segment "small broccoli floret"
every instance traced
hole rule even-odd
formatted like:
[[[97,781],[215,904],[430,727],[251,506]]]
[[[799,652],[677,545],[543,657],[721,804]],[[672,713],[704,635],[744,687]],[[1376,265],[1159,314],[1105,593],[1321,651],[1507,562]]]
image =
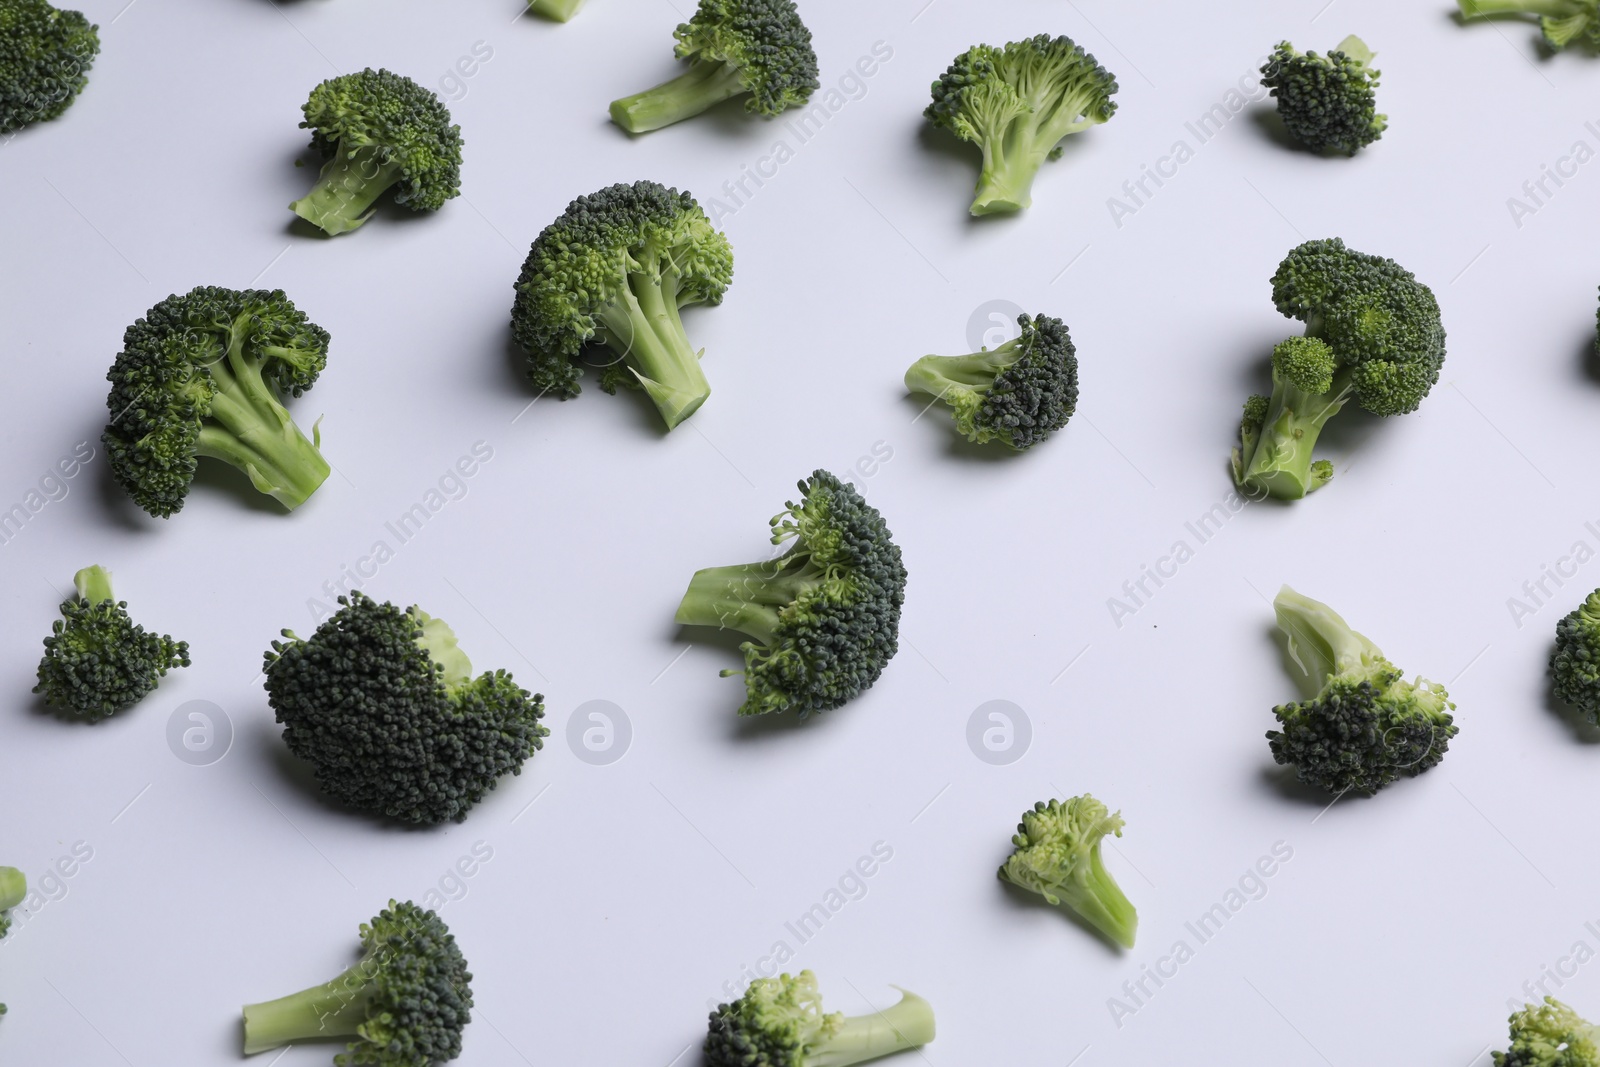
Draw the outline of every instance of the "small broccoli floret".
[[[965,356],[927,356],[914,363],[904,377],[908,389],[945,401],[952,409],[958,430],[971,442],[982,444],[996,439],[1018,451],[1034,446],[1065,425],[1074,412],[1078,396],[1077,357],[1067,328],[1060,319],[1042,315],[1030,318],[1023,314],[1018,320],[1021,335],[992,349]]]
[[[8,934],[11,925],[10,910],[20,905],[26,897],[26,879],[21,871],[13,867],[0,866],[0,940]],[[0,1016],[6,1015],[7,1008],[4,1003],[0,1003]]]
[[[305,117],[299,127],[312,130],[311,146],[326,160],[318,181],[309,194],[289,206],[298,215],[331,236],[355,230],[371,217],[373,205],[386,190],[394,188],[394,202],[416,211],[434,211],[459,194],[459,174],[463,144],[459,126],[452,124],[448,109],[434,93],[402,75],[368,68],[358,73],[338,76],[316,86],[303,108]]]
[[[1560,620],[1556,628],[1555,644],[1550,661],[1553,693],[1560,699],[1580,711],[1591,724],[1600,725],[1600,588],[1587,597],[1584,603]]]
[[[1381,137],[1387,125],[1387,116],[1375,113],[1375,93],[1381,73],[1370,66],[1374,54],[1359,37],[1351,35],[1325,56],[1312,52],[1301,54],[1287,42],[1280,43],[1262,70],[1261,84],[1277,99],[1279,113],[1289,133],[1306,148],[1318,153],[1350,155]]]
[[[337,1067],[427,1067],[456,1059],[462,1050],[462,1031],[470,1020],[472,975],[452,933],[437,915],[414,904],[390,902],[389,907],[359,929],[364,951],[362,959],[331,981],[285,997],[243,1007],[244,1052],[247,1056],[305,1039],[350,1039],[346,1052],[334,1057]]]
[[[1415,776],[1440,763],[1458,730],[1450,713],[1455,709],[1444,687],[1419,677],[1409,684],[1375,644],[1354,630],[1331,608],[1283,586],[1274,602],[1278,624],[1286,637],[1288,653],[1306,689],[1316,695],[1310,699],[1274,708],[1282,729],[1266,733],[1275,762],[1295,765],[1300,781],[1334,793],[1373,794],[1402,775]]]
[[[645,390],[671,430],[693,414],[711,393],[696,350],[688,343],[679,309],[695,303],[719,304],[732,278],[733,254],[725,235],[716,231],[692,195],[648,181],[614,185],[573,201],[534,241],[517,282],[512,318],[512,335],[528,355],[528,372],[535,389],[569,400],[581,391],[579,362],[586,345],[608,348],[600,383],[603,390],[613,394],[619,386]]]
[[[1311,459],[1320,433],[1327,421],[1352,400],[1371,413],[1384,416],[1412,413],[1437,382],[1445,355],[1445,336],[1437,303],[1430,289],[1392,260],[1348,250],[1340,239],[1308,241],[1290,251],[1273,277],[1273,299],[1280,313],[1306,322],[1305,337],[1280,343],[1273,355],[1274,392],[1264,406],[1255,396],[1247,404],[1231,468],[1240,490],[1295,500],[1324,485],[1332,477],[1332,464]]]
[[[1507,1052],[1492,1052],[1494,1067],[1600,1067],[1600,1030],[1581,1017],[1570,1007],[1547,995],[1541,1005],[1527,1004],[1524,1009],[1509,1016],[1510,1046]]]
[[[110,574],[98,565],[79,570],[74,579],[77,595],[60,606],[62,618],[53,624],[52,634],[44,639],[45,653],[38,666],[35,691],[50,705],[78,714],[93,723],[130,707],[151,692],[169,669],[190,666],[188,643],[146,631],[129,617],[126,603],[114,599]]]
[[[703,1048],[706,1067],[846,1067],[926,1044],[935,1038],[935,1018],[930,1004],[918,995],[900,989],[901,1000],[890,1008],[867,1015],[847,1018],[841,1013],[824,1014],[815,975],[808,969],[795,976],[755,979],[736,1002],[721,1004],[711,1015]]]
[[[878,511],[867,504],[854,488],[822,469],[799,483],[801,502],[786,502],[786,510],[771,520],[773,544],[793,543],[781,556],[765,562],[705,569],[695,574],[675,616],[679,624],[733,629],[752,638],[740,645],[745,661],[746,698],[738,713],[746,717],[794,709],[803,719],[813,712],[834,709],[873,685],[895,653],[907,574],[898,548]]]
[[[405,612],[388,603],[379,604],[358,591],[339,599],[340,609],[305,640],[288,631],[263,658],[267,692],[289,750],[311,764],[322,791],[350,807],[407,822],[429,824],[462,819],[507,773],[518,774],[549,732],[542,724],[543,698],[521,689],[503,669],[472,677],[472,666],[449,627],[414,606]]]
[[[1595,0],[1458,0],[1463,19],[1485,18],[1510,15],[1537,15],[1545,42],[1552,50],[1559,50],[1577,40],[1591,50],[1600,50],[1600,4]]]
[[[554,21],[564,23],[570,20],[584,4],[585,0],[530,0],[529,11]]]
[[[78,11],[57,9],[44,0],[0,0],[0,134],[8,134],[30,123],[53,119],[64,113],[87,83],[87,73],[100,49],[97,29]]]
[[[1000,879],[1043,896],[1051,905],[1065,905],[1110,940],[1126,949],[1134,946],[1137,926],[1137,911],[1102,864],[1101,843],[1108,834],[1120,837],[1124,821],[1095,798],[1087,794],[1064,801],[1040,802],[1024,814],[1012,841],[1016,849],[998,871]]]
[[[168,297],[126,330],[123,348],[107,376],[113,386],[106,402],[112,417],[103,435],[114,478],[146,512],[164,518],[182,509],[199,457],[220,459],[246,474],[256,489],[292,509],[303,503],[325,480],[330,468],[319,452],[320,435],[315,426],[308,442],[280,401],[310,389],[325,366],[330,335],[297,310],[283,292],[198,287],[185,295]]]
[[[804,105],[819,86],[817,61],[810,32],[800,18],[793,0],[701,0],[694,16],[675,30],[675,56],[689,62],[689,68],[679,76],[645,92],[617,100],[609,106],[613,122],[631,133],[649,132],[699,114],[723,100],[747,94],[746,111],[771,117],[791,107]]]
[[[1070,135],[1107,121],[1115,112],[1116,79],[1070,38],[1041,35],[999,48],[979,44],[959,56],[932,87],[932,102],[924,112],[929,122],[981,147],[983,162],[971,214],[1018,213],[1031,205],[1031,186],[1043,162],[1060,156],[1060,142]]]

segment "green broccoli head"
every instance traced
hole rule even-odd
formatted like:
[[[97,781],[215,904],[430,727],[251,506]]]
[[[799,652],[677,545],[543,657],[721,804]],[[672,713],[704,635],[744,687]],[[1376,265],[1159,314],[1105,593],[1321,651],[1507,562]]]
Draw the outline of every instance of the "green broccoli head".
[[[1538,17],[1544,40],[1551,50],[1560,50],[1576,41],[1592,50],[1600,50],[1600,4],[1595,0],[1457,0],[1463,19],[1486,18],[1511,15],[1534,15]]]
[[[130,707],[154,690],[168,669],[190,666],[187,642],[148,632],[129,617],[126,602],[114,599],[110,574],[96,565],[75,574],[76,596],[61,605],[61,615],[44,641],[45,653],[38,666],[35,692],[42,695],[47,704],[74,713],[92,723]]]
[[[740,646],[745,662],[746,698],[738,714],[748,716],[795,710],[802,719],[815,712],[836,708],[873,685],[895,653],[907,574],[899,550],[878,511],[866,503],[855,489],[822,469],[798,484],[802,499],[771,520],[774,544],[794,543],[780,557],[764,562],[697,571],[676,613],[677,623],[731,629],[752,638]]]
[[[243,1010],[245,1055],[262,1052],[304,1039],[349,1039],[346,1052],[334,1057],[337,1067],[428,1067],[453,1060],[461,1053],[463,1029],[470,1020],[472,975],[453,935],[436,913],[409,902],[401,904],[390,901],[389,907],[359,929],[364,951],[360,961],[331,981],[279,999],[246,1006]]]
[[[1137,911],[1102,864],[1101,845],[1106,835],[1120,836],[1125,822],[1094,797],[1087,794],[1064,801],[1040,802],[1024,814],[1012,842],[1016,849],[998,871],[1000,879],[1043,896],[1051,905],[1064,905],[1110,940],[1126,949],[1135,945]]]
[[[1348,791],[1370,795],[1402,776],[1416,776],[1441,762],[1458,730],[1450,713],[1455,709],[1444,687],[1419,677],[1410,683],[1370,640],[1353,630],[1333,609],[1283,586],[1274,602],[1278,623],[1285,636],[1288,654],[1308,689],[1315,687],[1315,697],[1273,709],[1282,729],[1267,733],[1273,758],[1280,764],[1295,766],[1300,781],[1339,795]]]
[[[1492,1052],[1494,1067],[1600,1067],[1600,1033],[1570,1007],[1547,995],[1541,1005],[1529,1004],[1509,1017],[1510,1047],[1506,1052]]]
[[[736,1002],[721,1004],[711,1015],[703,1048],[706,1067],[845,1067],[926,1044],[935,1038],[935,1020],[931,1006],[922,998],[901,989],[901,1000],[892,1007],[863,1016],[846,1018],[842,1013],[824,1014],[815,976],[808,969],[797,975],[755,979]]]
[[[1068,329],[1059,318],[1021,315],[1019,336],[994,348],[969,355],[949,357],[930,355],[915,362],[904,376],[908,389],[945,401],[953,410],[957,429],[971,442],[982,444],[996,439],[1016,450],[1026,450],[1065,426],[1075,409],[1078,396],[1078,363]]]
[[[330,79],[314,88],[303,108],[305,117],[299,127],[312,130],[311,146],[326,160],[317,183],[308,195],[289,206],[294,212],[331,236],[357,229],[371,216],[373,203],[388,189],[394,188],[394,202],[416,211],[434,211],[459,194],[459,176],[463,144],[459,126],[452,124],[448,109],[433,92],[404,76],[371,68]]]
[[[0,0],[0,134],[8,134],[30,123],[53,119],[64,113],[87,83],[87,73],[100,49],[97,29],[78,11],[57,9],[44,0]]]
[[[472,667],[448,626],[415,607],[403,612],[390,603],[379,604],[358,591],[339,599],[340,609],[304,640],[287,631],[263,657],[267,692],[289,750],[310,764],[321,788],[331,798],[354,809],[381,814],[403,822],[430,824],[462,819],[507,774],[518,774],[549,732],[540,722],[544,712],[542,695],[529,695],[503,669],[472,677]]]
[[[818,65],[810,32],[800,17],[793,0],[701,0],[693,17],[675,30],[677,58],[689,61],[689,70],[659,86],[611,103],[611,119],[630,133],[649,132],[697,115],[723,100],[747,94],[746,110],[771,117],[791,107],[804,105],[819,86]]]
[[[1553,691],[1557,697],[1580,711],[1589,722],[1600,726],[1600,589],[1588,596],[1583,604],[1560,620],[1556,628],[1555,644],[1550,661]]]
[[[199,287],[185,295],[166,298],[126,330],[123,347],[107,376],[113,386],[107,400],[110,420],[103,435],[114,477],[140,507],[155,516],[168,517],[182,508],[200,456],[222,460],[246,474],[256,489],[293,510],[323,483],[330,469],[318,450],[319,433],[309,442],[293,422],[280,400],[309,390],[326,364],[329,334],[296,309],[283,292]]]
[[[1302,54],[1285,41],[1279,44],[1262,70],[1261,84],[1270,89],[1285,127],[1296,140],[1315,153],[1350,155],[1381,137],[1387,125],[1387,116],[1375,113],[1375,93],[1381,73],[1370,66],[1374,53],[1354,34],[1324,56],[1314,52]]]
[[[528,355],[528,372],[535,389],[569,400],[581,391],[579,361],[588,345],[607,348],[600,388],[613,394],[619,386],[645,390],[670,430],[691,416],[711,392],[700,366],[700,352],[689,344],[679,313],[681,307],[697,303],[718,304],[732,279],[733,257],[728,239],[714,228],[691,194],[647,181],[614,185],[577,199],[535,239],[517,282],[511,322],[513,337]]]
[[[1115,78],[1070,38],[1041,35],[997,48],[981,44],[960,55],[932,87],[932,99],[924,115],[934,125],[978,146],[984,155],[972,215],[1019,212],[1031,204],[1031,185],[1044,161],[1058,157],[1063,138],[1109,120],[1117,106],[1112,98],[1118,88]]]

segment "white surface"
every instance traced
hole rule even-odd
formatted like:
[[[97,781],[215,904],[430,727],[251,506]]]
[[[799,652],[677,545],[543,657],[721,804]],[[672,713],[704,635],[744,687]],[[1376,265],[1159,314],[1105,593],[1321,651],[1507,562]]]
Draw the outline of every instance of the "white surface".
[[[565,28],[515,17],[515,0],[136,0],[84,0],[105,41],[87,90],[62,120],[28,130],[0,148],[6,361],[0,504],[10,507],[83,439],[98,457],[1,552],[0,858],[37,878],[81,840],[94,855],[0,950],[0,1060],[95,1065],[234,1062],[239,1005],[331,977],[351,958],[358,925],[392,896],[420,898],[480,841],[494,853],[443,912],[471,960],[478,1006],[461,1063],[666,1064],[701,1037],[706,1006],[879,841],[894,854],[789,965],[817,970],[829,1005],[856,1014],[906,985],[932,1000],[941,1030],[924,1061],[1129,1065],[1176,1060],[1283,1064],[1486,1063],[1513,996],[1591,933],[1600,860],[1590,842],[1597,750],[1547,706],[1543,673],[1552,627],[1600,578],[1594,561],[1519,629],[1505,602],[1579,540],[1600,549],[1593,475],[1600,387],[1584,370],[1598,275],[1592,239],[1600,164],[1589,164],[1519,229],[1505,200],[1590,132],[1600,65],[1577,53],[1538,63],[1530,26],[1455,26],[1447,0],[1143,5],[1092,0],[806,2],[829,86],[882,40],[894,58],[725,225],[739,258],[725,305],[688,316],[715,395],[670,438],[640,396],[530,403],[506,334],[512,284],[530,241],[573,195],[646,176],[710,197],[787,134],[735,108],[631,142],[606,123],[606,103],[670,75],[676,0],[596,0]],[[494,457],[365,588],[448,618],[479,668],[504,666],[549,697],[550,744],[460,825],[408,832],[327,808],[284,752],[256,673],[276,632],[315,624],[308,604],[479,440]],[[333,478],[289,519],[215,477],[169,522],[150,521],[118,497],[98,449],[108,368],[126,325],[171,291],[280,286],[334,337],[328,372],[292,409],[304,427],[320,415]],[[876,446],[893,455],[865,485],[902,544],[911,575],[899,656],[867,697],[805,725],[741,726],[728,646],[685,640],[670,617],[694,569],[761,557],[766,520],[815,466],[844,472]],[[1340,466],[1332,486],[1296,507],[1250,506],[1203,546],[1184,526],[1230,493],[1224,464],[1243,397],[1263,387],[1261,360],[1292,327],[1271,308],[1268,277],[1298,239],[1331,236],[1399,260],[1437,291],[1451,339],[1443,380],[1416,416],[1381,423],[1345,415],[1324,445]],[[1443,766],[1378,798],[1334,806],[1280,787],[1262,734],[1292,689],[1271,639],[1268,597],[1283,580],[1333,603],[1405,668],[1451,684],[1462,730]],[[430,218],[387,209],[358,234],[324,242],[294,231],[285,205],[309,186],[297,109],[314,83],[337,72],[384,64],[434,87],[480,41],[494,52],[451,105],[465,136],[464,195]],[[967,220],[977,152],[923,129],[927,85],[963,47],[1044,32],[1071,34],[1119,75],[1121,111],[1043,173],[1021,220]],[[902,396],[900,373],[924,352],[964,352],[969,314],[995,297],[1065,317],[1081,351],[1083,399],[1071,427],[1029,456],[1000,460],[952,445],[947,419]],[[1356,30],[1378,51],[1391,132],[1353,162],[1289,152],[1241,114],[1118,229],[1105,201],[1171,147],[1280,37],[1323,50]],[[40,641],[77,567],[105,563],[140,621],[191,640],[195,660],[134,711],[91,730],[39,715],[29,692]],[[1124,812],[1129,830],[1107,860],[1142,915],[1138,948],[1119,956],[1056,912],[1005,892],[993,876],[1019,812],[1039,798],[1088,790]],[[193,768],[168,751],[167,718],[191,699],[224,707],[237,735],[220,763]],[[564,741],[572,709],[598,698],[626,708],[635,738],[620,763],[586,766]],[[969,715],[999,697],[1032,717],[1032,750],[1010,767],[980,763],[964,741]],[[1278,841],[1294,855],[1207,945],[1184,931]],[[1120,630],[1105,601],[1182,539],[1195,556]],[[1106,1002],[1183,937],[1196,954],[1119,1029]],[[1600,1018],[1600,965],[1550,990]],[[288,1052],[283,1065],[327,1063],[325,1045]]]

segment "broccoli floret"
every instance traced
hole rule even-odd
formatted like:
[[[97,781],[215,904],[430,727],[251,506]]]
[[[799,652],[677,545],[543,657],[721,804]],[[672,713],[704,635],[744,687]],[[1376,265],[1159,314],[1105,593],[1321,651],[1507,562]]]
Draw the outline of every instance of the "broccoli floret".
[[[1445,335],[1433,292],[1392,260],[1348,250],[1339,238],[1305,242],[1288,253],[1273,278],[1273,298],[1280,313],[1306,322],[1305,336],[1279,344],[1273,355],[1274,393],[1264,405],[1258,396],[1248,400],[1231,467],[1239,489],[1285,499],[1298,499],[1326,483],[1332,475],[1331,463],[1311,459],[1319,435],[1326,422],[1351,400],[1375,415],[1388,416],[1414,412],[1437,381],[1445,355]]]
[[[77,595],[60,606],[61,615],[44,641],[45,653],[38,666],[35,693],[42,694],[47,704],[76,713],[89,722],[98,722],[133,705],[151,692],[169,669],[190,666],[187,642],[149,632],[129,618],[126,602],[114,599],[110,574],[98,565],[79,570],[74,579]]]
[[[1510,1046],[1507,1052],[1494,1051],[1492,1056],[1495,1067],[1600,1067],[1600,1031],[1565,1004],[1547,995],[1541,1005],[1529,1004],[1509,1017]]]
[[[1550,661],[1553,693],[1561,700],[1579,710],[1590,723],[1600,726],[1600,588],[1587,597],[1583,604],[1560,620],[1556,627],[1555,644]]]
[[[1274,602],[1277,621],[1286,638],[1288,654],[1306,689],[1316,693],[1311,699],[1282,705],[1273,710],[1283,729],[1266,733],[1275,762],[1295,765],[1300,781],[1334,793],[1373,794],[1402,775],[1415,776],[1440,763],[1458,729],[1450,713],[1455,709],[1444,687],[1419,677],[1409,684],[1375,644],[1354,630],[1331,608],[1283,586]]]
[[[822,469],[798,484],[802,499],[771,520],[773,545],[795,542],[780,557],[763,562],[707,569],[696,572],[676,613],[677,623],[731,629],[752,638],[740,646],[745,663],[746,698],[738,713],[745,717],[794,709],[800,717],[837,707],[873,685],[898,648],[898,630],[907,576],[900,550],[878,511],[867,504],[854,488]]]
[[[1038,36],[998,48],[979,44],[959,56],[932,87],[932,102],[924,112],[929,122],[981,147],[983,162],[971,214],[1016,213],[1031,205],[1031,186],[1044,160],[1059,158],[1063,138],[1107,121],[1115,112],[1116,79],[1087,52],[1067,37]]]
[[[570,20],[584,4],[585,0],[530,0],[529,8],[531,12],[554,21],[564,23]]]
[[[504,669],[472,676],[472,666],[448,625],[415,607],[402,611],[390,603],[379,604],[358,591],[339,599],[340,608],[305,640],[286,630],[264,657],[265,686],[289,750],[310,763],[325,794],[354,809],[379,813],[404,822],[431,824],[462,819],[507,773],[518,774],[549,732],[542,724],[543,696],[522,690]]]
[[[44,0],[0,0],[0,134],[8,134],[30,123],[53,119],[64,113],[87,83],[87,73],[100,49],[97,29],[79,11],[57,9]]]
[[[1065,905],[1110,940],[1128,949],[1134,945],[1137,926],[1137,911],[1104,866],[1101,854],[1102,840],[1109,834],[1120,837],[1124,821],[1091,795],[1038,803],[1024,814],[1012,841],[1016,849],[998,871],[1000,879],[1043,896],[1052,905]]]
[[[1600,4],[1595,0],[1458,0],[1462,18],[1467,19],[1529,14],[1538,16],[1544,40],[1552,50],[1559,50],[1578,40],[1591,50],[1600,50]]]
[[[217,458],[247,474],[255,488],[293,510],[323,483],[330,469],[318,450],[321,435],[314,425],[312,442],[305,438],[280,401],[284,395],[298,396],[312,387],[326,363],[329,334],[296,309],[283,292],[199,287],[185,295],[168,297],[126,329],[123,348],[107,376],[113,386],[106,402],[111,416],[103,436],[115,479],[146,512],[164,518],[182,509],[199,457]]]
[[[1375,113],[1375,93],[1381,73],[1370,66],[1374,54],[1359,37],[1351,35],[1325,56],[1312,52],[1301,54],[1286,41],[1279,44],[1269,61],[1261,68],[1261,83],[1278,100],[1278,111],[1289,133],[1306,148],[1318,153],[1353,155],[1357,150],[1380,138],[1387,126],[1387,116]]]
[[[393,186],[394,202],[416,211],[434,211],[459,194],[459,174],[463,144],[459,127],[451,122],[450,112],[434,93],[403,75],[368,68],[358,73],[338,76],[318,84],[303,107],[305,117],[299,127],[312,130],[311,147],[326,160],[315,187],[289,208],[331,236],[355,230],[371,217],[374,202]]]
[[[611,119],[630,133],[648,132],[700,114],[719,102],[748,93],[746,111],[772,117],[791,107],[804,105],[819,86],[817,59],[811,37],[792,0],[701,0],[693,17],[674,31],[676,57],[689,61],[689,69],[679,76],[645,92],[617,100],[610,105]]]
[[[428,1067],[458,1058],[462,1045],[462,1030],[470,1020],[472,975],[453,935],[436,913],[409,902],[398,904],[391,900],[388,908],[359,928],[364,951],[362,959],[333,980],[286,997],[243,1007],[244,1053],[250,1055],[304,1039],[350,1039],[347,1052],[334,1057],[337,1067]]]
[[[1018,320],[1021,335],[992,349],[965,356],[927,356],[914,363],[904,376],[907,388],[946,402],[952,409],[957,429],[975,444],[998,440],[1019,452],[1041,442],[1066,424],[1074,411],[1078,396],[1077,357],[1067,328],[1060,319],[1042,315],[1030,318],[1023,314]]]
[[[613,395],[619,386],[645,390],[671,430],[690,416],[711,394],[696,351],[686,339],[679,308],[698,303],[719,304],[732,278],[733,258],[730,243],[713,227],[692,195],[648,181],[614,185],[576,200],[535,239],[517,282],[511,325],[514,338],[527,353],[529,377],[537,390],[569,400],[581,391],[579,361],[587,344],[607,348],[600,388]]]
[[[9,912],[21,904],[26,896],[26,880],[23,872],[13,867],[0,866],[0,940],[8,934],[11,923]],[[0,1003],[0,1016],[6,1015],[7,1008],[4,1003]]]
[[[841,1013],[824,1014],[815,975],[807,969],[797,974],[755,979],[736,1002],[722,1004],[710,1014],[708,1033],[703,1047],[705,1067],[846,1067],[926,1044],[935,1038],[935,1018],[930,1004],[921,997],[901,989],[901,1000],[887,1009],[849,1019]]]

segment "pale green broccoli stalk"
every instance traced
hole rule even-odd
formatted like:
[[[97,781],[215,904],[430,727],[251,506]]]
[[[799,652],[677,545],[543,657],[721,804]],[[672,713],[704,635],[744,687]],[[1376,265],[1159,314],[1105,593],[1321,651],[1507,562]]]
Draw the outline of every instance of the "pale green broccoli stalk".
[[[1463,19],[1489,18],[1499,16],[1538,15],[1543,38],[1552,50],[1559,50],[1579,39],[1592,50],[1600,49],[1600,4],[1595,0],[1458,0]]]
[[[706,1067],[846,1067],[926,1044],[935,1038],[935,1018],[931,1007],[925,999],[902,989],[899,1003],[873,1014],[846,1018],[842,1013],[824,1014],[815,975],[808,969],[795,976],[755,979],[741,998],[712,1012],[703,1048]]]
[[[0,940],[8,934],[11,924],[9,912],[21,904],[26,897],[26,879],[22,872],[14,867],[0,866]],[[0,1003],[0,1017],[7,1013],[7,1008],[4,1003]]]
[[[1016,834],[1012,839],[1015,850],[998,871],[1000,879],[1041,895],[1052,905],[1066,906],[1110,940],[1127,949],[1134,945],[1137,927],[1137,911],[1104,866],[1100,846],[1107,835],[1121,836],[1124,820],[1092,796],[1087,794],[1066,801],[1037,802],[1032,810],[1024,812]]]
[[[530,0],[529,11],[556,22],[566,23],[583,7],[585,0]]]
[[[1506,1052],[1494,1051],[1492,1056],[1495,1067],[1600,1067],[1600,1030],[1577,1014],[1573,1009],[1547,995],[1541,1005],[1529,1004],[1509,1017],[1510,1047]]]

